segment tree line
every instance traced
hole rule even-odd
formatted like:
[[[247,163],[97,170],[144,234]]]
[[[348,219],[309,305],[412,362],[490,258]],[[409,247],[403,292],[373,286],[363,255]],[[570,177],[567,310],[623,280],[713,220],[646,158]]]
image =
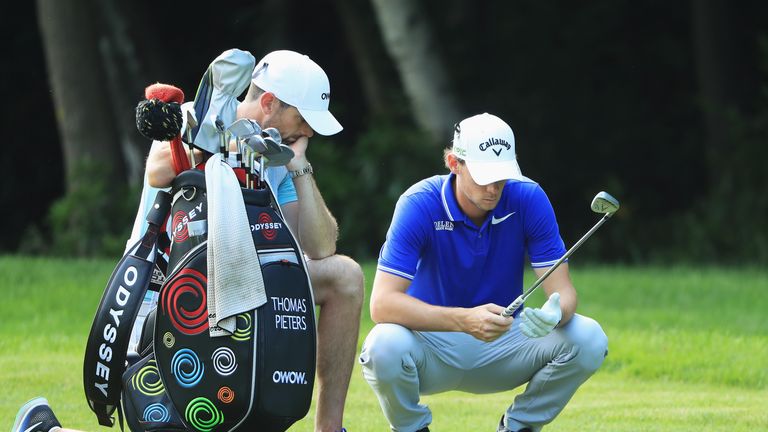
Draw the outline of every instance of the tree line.
[[[346,128],[342,135],[311,140],[309,152],[320,188],[340,224],[340,252],[360,257],[375,257],[384,238],[395,200],[413,181],[442,171],[442,148],[450,145],[452,124],[470,115],[488,111],[505,119],[515,132],[522,172],[540,183],[553,201],[566,244],[571,245],[594,223],[588,202],[597,191],[606,190],[621,200],[623,207],[595,244],[578,252],[583,260],[638,262],[764,262],[768,255],[768,199],[762,194],[768,115],[766,76],[768,63],[767,6],[758,1],[616,2],[459,1],[355,0],[265,0],[214,5],[200,1],[185,2],[183,7],[171,2],[92,0],[73,2],[41,0],[23,6],[26,19],[9,20],[5,29],[15,63],[1,92],[13,107],[2,121],[12,146],[3,154],[3,202],[26,204],[3,214],[9,233],[0,240],[3,252],[119,256],[134,217],[149,142],[136,131],[133,112],[147,85],[160,81],[180,86],[190,101],[209,62],[227,48],[247,49],[257,58],[274,49],[293,49],[309,55],[327,70],[332,89],[331,109]]]

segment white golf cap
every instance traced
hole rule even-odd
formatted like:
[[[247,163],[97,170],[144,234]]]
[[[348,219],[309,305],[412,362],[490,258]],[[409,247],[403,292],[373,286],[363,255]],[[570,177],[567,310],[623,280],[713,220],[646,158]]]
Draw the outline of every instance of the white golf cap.
[[[463,120],[455,126],[452,153],[465,161],[471,176],[478,185],[485,185],[502,180],[523,178],[522,174],[516,159],[514,134],[509,125],[499,118],[486,112]]]
[[[279,50],[267,54],[256,66],[252,75],[252,82],[261,89],[274,94],[279,99],[288,104],[297,108],[299,112],[314,131],[322,135],[333,135],[344,129],[328,109],[330,98],[330,87],[328,78],[323,69],[307,56],[288,50]]]

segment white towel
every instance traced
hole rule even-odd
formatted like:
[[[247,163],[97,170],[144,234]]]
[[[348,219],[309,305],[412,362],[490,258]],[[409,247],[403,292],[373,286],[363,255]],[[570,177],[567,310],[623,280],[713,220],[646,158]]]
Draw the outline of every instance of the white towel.
[[[208,242],[207,257],[208,279],[207,301],[209,316],[209,332],[212,337],[229,335],[236,330],[236,316],[241,313],[255,309],[264,304],[267,300],[259,259],[254,245],[240,186],[232,168],[221,160],[220,155],[214,155],[206,163],[205,171],[208,207]]]

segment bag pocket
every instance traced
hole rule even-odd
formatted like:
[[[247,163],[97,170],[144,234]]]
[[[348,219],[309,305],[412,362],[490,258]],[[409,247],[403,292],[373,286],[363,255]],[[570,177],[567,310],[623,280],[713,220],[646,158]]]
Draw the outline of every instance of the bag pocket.
[[[181,431],[186,430],[167,394],[160,378],[153,352],[150,350],[148,354],[128,369],[122,376],[123,384],[123,391],[122,400],[126,421],[131,431]]]

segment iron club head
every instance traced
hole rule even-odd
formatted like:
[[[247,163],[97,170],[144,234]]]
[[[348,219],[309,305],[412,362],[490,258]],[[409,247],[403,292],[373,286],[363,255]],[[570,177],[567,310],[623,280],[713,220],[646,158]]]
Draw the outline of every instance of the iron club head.
[[[269,137],[270,138],[277,144],[281,144],[282,140],[280,132],[275,128],[267,128],[262,130],[262,134],[265,138],[265,139]]]
[[[183,123],[182,128],[185,132],[185,140],[187,144],[192,144],[192,130],[198,127],[198,123],[193,110],[187,110],[183,119]]]
[[[251,135],[243,139],[244,144],[250,148],[254,152],[259,154],[263,154],[267,151],[268,147],[263,138],[259,135]]]
[[[620,204],[618,200],[606,192],[605,191],[601,191],[594,197],[591,204],[591,208],[594,212],[603,214],[614,213],[619,210]]]
[[[278,144],[279,151],[277,152],[272,151],[264,155],[267,159],[266,166],[269,167],[281,166],[285,165],[290,162],[294,158],[294,154],[293,150],[289,147],[283,144]],[[267,139],[264,141],[268,142],[271,140]]]
[[[250,136],[250,135],[261,134],[262,130],[258,123],[250,119],[243,118],[237,120],[230,125],[228,129],[231,133],[238,137],[243,138]]]

